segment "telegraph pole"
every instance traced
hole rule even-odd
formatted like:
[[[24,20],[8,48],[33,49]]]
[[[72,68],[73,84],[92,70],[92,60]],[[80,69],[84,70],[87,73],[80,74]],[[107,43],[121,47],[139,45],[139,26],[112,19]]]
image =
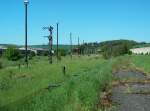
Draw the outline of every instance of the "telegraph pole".
[[[45,29],[49,29],[47,30],[51,33],[50,34],[49,36],[44,36],[48,38],[49,42],[49,47],[50,45],[49,52],[49,63],[52,64],[52,54],[53,56],[52,52],[53,40],[53,27],[52,26],[48,27],[43,27],[44,31]]]
[[[79,50],[80,44],[80,40],[78,36],[78,57],[80,53],[80,48]]]
[[[83,50],[82,51],[84,52],[82,52],[84,56],[85,45],[84,47],[84,39],[83,41]]]
[[[59,54],[58,49],[58,38],[59,34],[58,29],[59,23],[57,23],[57,63],[58,61],[58,52]]]
[[[27,29],[27,17],[28,13],[27,15],[28,10],[27,7],[29,3],[29,1],[28,0],[24,0],[25,10],[25,61],[28,68],[28,56],[27,43],[27,34],[28,36]]]
[[[72,60],[72,33],[70,33],[70,56]]]
[[[53,39],[52,35],[53,27],[50,26],[50,39],[49,37],[50,45],[50,64],[52,64],[52,55],[53,55],[52,51]]]

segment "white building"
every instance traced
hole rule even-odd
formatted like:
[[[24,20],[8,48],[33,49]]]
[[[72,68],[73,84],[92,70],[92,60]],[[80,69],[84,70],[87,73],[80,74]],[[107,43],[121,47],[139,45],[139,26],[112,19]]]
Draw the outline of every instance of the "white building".
[[[47,49],[39,48],[30,48],[28,47],[27,49],[28,53],[33,52],[37,55],[40,55],[45,53],[49,51]],[[0,46],[0,55],[2,55],[7,49],[8,48],[4,46]],[[25,54],[25,48],[23,47],[19,48],[18,48],[21,53],[21,54]]]
[[[2,55],[2,54],[7,48],[3,46],[0,46],[0,55]]]
[[[130,51],[134,54],[150,54],[150,47],[144,47],[142,48],[138,48],[130,49]]]

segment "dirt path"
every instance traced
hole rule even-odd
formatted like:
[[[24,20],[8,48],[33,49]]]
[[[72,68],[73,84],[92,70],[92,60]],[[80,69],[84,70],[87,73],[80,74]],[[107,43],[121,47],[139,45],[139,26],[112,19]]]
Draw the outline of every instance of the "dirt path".
[[[145,83],[144,81],[148,81],[146,75],[145,77],[142,73],[127,71],[129,72],[120,72],[115,74],[115,77],[119,78],[120,82],[121,83],[115,85],[112,90],[112,101],[114,107],[115,105],[115,111],[150,111],[150,84],[149,82]],[[139,82],[139,84],[138,81],[143,81],[144,82]],[[121,82],[122,81],[126,81],[127,82]],[[130,82],[127,81],[128,80],[130,80]],[[137,82],[133,82],[136,81],[137,81]]]

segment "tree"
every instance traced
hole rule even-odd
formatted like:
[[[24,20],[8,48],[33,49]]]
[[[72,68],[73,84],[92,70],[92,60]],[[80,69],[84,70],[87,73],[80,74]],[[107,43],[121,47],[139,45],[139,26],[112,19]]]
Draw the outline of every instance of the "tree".
[[[130,48],[132,48],[135,44],[136,46],[136,42],[132,41],[124,40],[116,40],[114,41],[109,41],[101,43],[101,49],[103,53],[102,53],[104,58],[108,59],[109,58],[118,56],[126,54],[130,54]]]
[[[5,51],[4,55],[8,60],[15,61],[20,59],[21,57],[21,55],[19,49],[15,46],[8,46],[7,50]]]

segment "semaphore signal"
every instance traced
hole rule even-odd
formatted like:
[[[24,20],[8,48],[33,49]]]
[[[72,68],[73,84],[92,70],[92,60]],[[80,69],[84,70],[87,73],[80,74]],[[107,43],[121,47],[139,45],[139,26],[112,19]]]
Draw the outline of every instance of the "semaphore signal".
[[[43,36],[47,38],[48,38],[49,42],[49,63],[52,64],[52,54],[53,56],[52,50],[53,46],[52,48],[53,44],[53,27],[51,26],[47,27],[43,27],[43,30],[47,30],[51,33],[50,34],[49,36]]]

